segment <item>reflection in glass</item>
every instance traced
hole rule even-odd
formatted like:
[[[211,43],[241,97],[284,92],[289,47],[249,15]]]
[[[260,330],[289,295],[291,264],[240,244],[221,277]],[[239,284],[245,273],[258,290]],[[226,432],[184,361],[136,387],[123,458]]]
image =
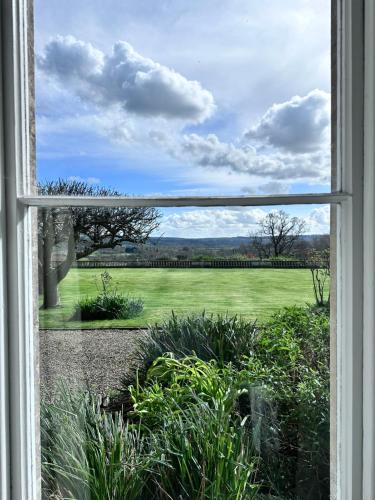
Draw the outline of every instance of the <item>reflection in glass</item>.
[[[242,499],[271,497],[289,499],[329,497],[329,207],[201,208],[168,209],[48,208],[39,210],[39,246],[41,425],[43,493],[45,498],[165,499],[169,498]]]

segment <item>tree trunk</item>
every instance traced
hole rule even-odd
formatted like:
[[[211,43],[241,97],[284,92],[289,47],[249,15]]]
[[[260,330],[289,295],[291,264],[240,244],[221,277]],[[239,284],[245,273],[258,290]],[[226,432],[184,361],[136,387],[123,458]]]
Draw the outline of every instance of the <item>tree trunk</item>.
[[[44,281],[43,286],[44,293],[43,294],[43,308],[46,309],[57,307],[59,304],[59,300],[57,274],[54,269],[48,269],[48,271],[44,273],[43,280]]]
[[[49,231],[43,238],[43,250],[42,260],[43,264],[42,268],[43,292],[43,308],[46,309],[56,307],[59,305],[58,287],[57,289],[58,282],[58,278],[56,270],[52,266],[53,240]]]
[[[62,281],[68,273],[74,260],[76,255],[75,248],[75,236],[72,228],[70,228],[67,240],[67,253],[64,261],[63,261],[53,269],[52,264],[53,243],[49,238],[45,238],[44,245],[44,268],[43,281],[44,299],[43,306],[45,309],[59,306],[58,284]]]

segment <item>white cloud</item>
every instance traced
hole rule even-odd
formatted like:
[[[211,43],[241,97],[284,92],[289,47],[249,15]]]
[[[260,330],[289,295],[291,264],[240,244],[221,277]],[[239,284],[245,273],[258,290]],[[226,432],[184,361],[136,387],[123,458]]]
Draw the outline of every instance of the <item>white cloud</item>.
[[[296,98],[296,108],[308,109],[306,99],[313,88],[329,90],[329,6],[326,0],[283,1],[251,2],[247,0],[208,0],[204,2],[130,0],[124,3],[118,0],[81,2],[79,10],[73,0],[36,2],[36,44],[38,56],[37,86],[39,159],[87,155],[87,173],[92,157],[105,159],[106,182],[110,182],[114,164],[123,170],[124,175],[143,174],[156,183],[139,181],[138,193],[148,189],[209,195],[284,192],[289,184],[293,191],[314,189],[314,184],[328,183],[330,164],[329,149],[307,147],[304,139],[294,146],[295,131],[285,141],[275,127],[267,137],[259,127],[259,137],[253,139],[256,149],[242,141],[244,130],[257,129],[257,121],[273,103],[295,109],[288,105]],[[313,142],[318,140],[318,129],[313,127],[310,114],[305,128]],[[182,128],[188,124],[202,122],[214,112],[217,107],[214,118],[196,127]],[[283,124],[287,125],[286,110],[276,113]],[[48,168],[59,169],[59,163],[50,163]],[[59,33],[70,33],[75,36],[55,37]],[[124,38],[129,42],[113,43]],[[290,98],[297,94],[304,97]]]
[[[275,104],[268,109],[257,124],[245,133],[245,138],[256,143],[267,144],[275,148],[286,152],[297,153],[309,153],[326,147],[329,143],[330,121],[330,93],[315,89],[303,97],[295,96],[288,101],[279,104]]]
[[[194,80],[198,80],[215,95],[215,100],[232,111],[239,112],[243,117],[240,128],[249,123],[273,102],[281,102],[300,92],[302,96],[314,87],[329,89],[330,65],[330,3],[326,0],[268,0],[263,2],[244,0],[206,0],[202,2],[188,2],[184,0],[163,0],[159,1],[141,0],[86,0],[78,2],[74,0],[37,0],[35,4],[36,20],[35,38],[38,52],[55,33],[70,33],[81,40],[88,40],[108,54],[114,40],[127,39],[138,51]]]
[[[330,223],[330,208],[327,204],[313,209],[305,218],[309,233],[314,234],[325,234],[329,233]]]
[[[297,155],[289,153],[272,153],[264,154],[258,153],[252,146],[238,147],[231,143],[221,142],[215,134],[210,134],[204,137],[196,134],[183,135],[181,143],[174,152],[177,156],[189,160],[202,167],[223,168],[236,172],[260,177],[264,180],[268,178],[274,180],[311,180],[317,182],[328,182],[330,159],[329,153],[324,152],[308,153]],[[278,184],[279,190],[282,184]]]
[[[248,235],[257,227],[257,223],[266,215],[265,211],[259,208],[251,208],[241,209],[236,208],[232,209],[200,209],[183,212],[175,213],[163,217],[159,231],[159,233],[165,236],[186,237],[218,237]]]
[[[99,114],[84,112],[78,115],[73,114],[59,115],[53,117],[46,115],[39,114],[37,126],[39,137],[47,136],[51,134],[59,134],[63,135],[93,133],[110,139],[112,143],[124,145],[132,141],[134,132],[132,123],[124,117],[117,109],[112,109],[107,111],[103,110],[103,112]]]
[[[129,43],[121,41],[114,44],[112,53],[107,55],[86,42],[77,39],[72,36],[57,36],[47,44],[43,54],[37,57],[38,67],[46,74],[57,79],[63,86],[67,85],[85,101],[104,107],[118,105],[128,112],[136,115],[185,120],[189,122],[202,122],[213,114],[215,108],[214,99],[211,93],[203,88],[199,82],[190,80],[173,70],[137,53]]]
[[[270,181],[270,182],[263,184],[259,186],[259,190],[261,193],[268,194],[285,194],[289,192],[289,184],[287,183],[276,181]]]
[[[90,185],[94,185],[102,183],[100,182],[102,181],[98,178],[94,177],[90,177],[84,178],[80,176],[69,176],[68,179],[70,181],[84,182]]]
[[[234,208],[214,209],[197,209],[172,213],[163,217],[158,232],[164,236],[170,236],[186,238],[193,237],[217,237],[248,236],[259,229],[258,223],[265,217],[270,210],[262,208],[232,207]],[[306,234],[329,234],[330,218],[329,206],[322,206],[313,209],[305,215],[301,215],[297,212],[290,215],[302,217],[306,222]]]
[[[47,73],[56,75],[63,79],[66,78],[73,78],[82,79],[82,83],[87,79],[100,75],[104,65],[104,54],[89,43],[78,40],[72,36],[63,37],[58,35],[46,45],[44,55],[37,58],[38,66]]]

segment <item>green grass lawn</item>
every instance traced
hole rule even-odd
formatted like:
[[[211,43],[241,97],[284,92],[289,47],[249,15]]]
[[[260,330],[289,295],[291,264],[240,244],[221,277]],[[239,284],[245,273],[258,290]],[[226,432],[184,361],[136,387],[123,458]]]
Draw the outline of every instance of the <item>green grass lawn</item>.
[[[84,322],[70,321],[75,303],[82,297],[97,295],[101,269],[72,269],[59,286],[61,306],[50,310],[40,310],[40,328],[98,328],[136,326],[143,326],[161,321],[170,315],[172,310],[177,314],[199,312],[204,310],[208,313],[237,314],[250,319],[264,319],[280,307],[296,304],[303,305],[314,301],[310,271],[306,269],[109,269],[113,278],[112,282],[119,292],[142,298],[144,302],[144,311],[140,316],[127,320],[99,321]]]
[[[264,319],[280,307],[297,304],[301,305],[314,302],[310,270],[258,269],[114,269],[108,270],[113,278],[112,282],[119,292],[142,298],[144,302],[143,314],[133,319],[123,320],[82,322],[70,321],[75,303],[82,297],[97,295],[101,270],[85,269],[72,269],[59,286],[61,307],[49,310],[40,310],[40,328],[100,328],[111,327],[144,326],[160,321],[169,316],[172,310],[178,314],[206,311],[208,313],[236,314],[249,319]]]

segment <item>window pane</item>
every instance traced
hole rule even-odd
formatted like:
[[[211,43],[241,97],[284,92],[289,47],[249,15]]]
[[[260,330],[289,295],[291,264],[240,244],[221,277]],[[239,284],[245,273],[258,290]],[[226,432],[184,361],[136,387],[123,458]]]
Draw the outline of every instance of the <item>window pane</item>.
[[[133,499],[196,498],[278,498],[282,499],[329,498],[329,206],[296,207],[145,209],[56,208],[39,210],[40,373],[43,488],[46,498],[129,498]]]
[[[40,182],[59,178],[82,180],[93,186],[110,186],[121,193],[141,195],[229,195],[293,193],[329,191],[331,162],[330,151],[330,0],[272,0],[265,2],[242,0],[207,0],[203,2],[118,0],[102,2],[48,1],[35,0],[35,19],[37,144],[37,171]]]

